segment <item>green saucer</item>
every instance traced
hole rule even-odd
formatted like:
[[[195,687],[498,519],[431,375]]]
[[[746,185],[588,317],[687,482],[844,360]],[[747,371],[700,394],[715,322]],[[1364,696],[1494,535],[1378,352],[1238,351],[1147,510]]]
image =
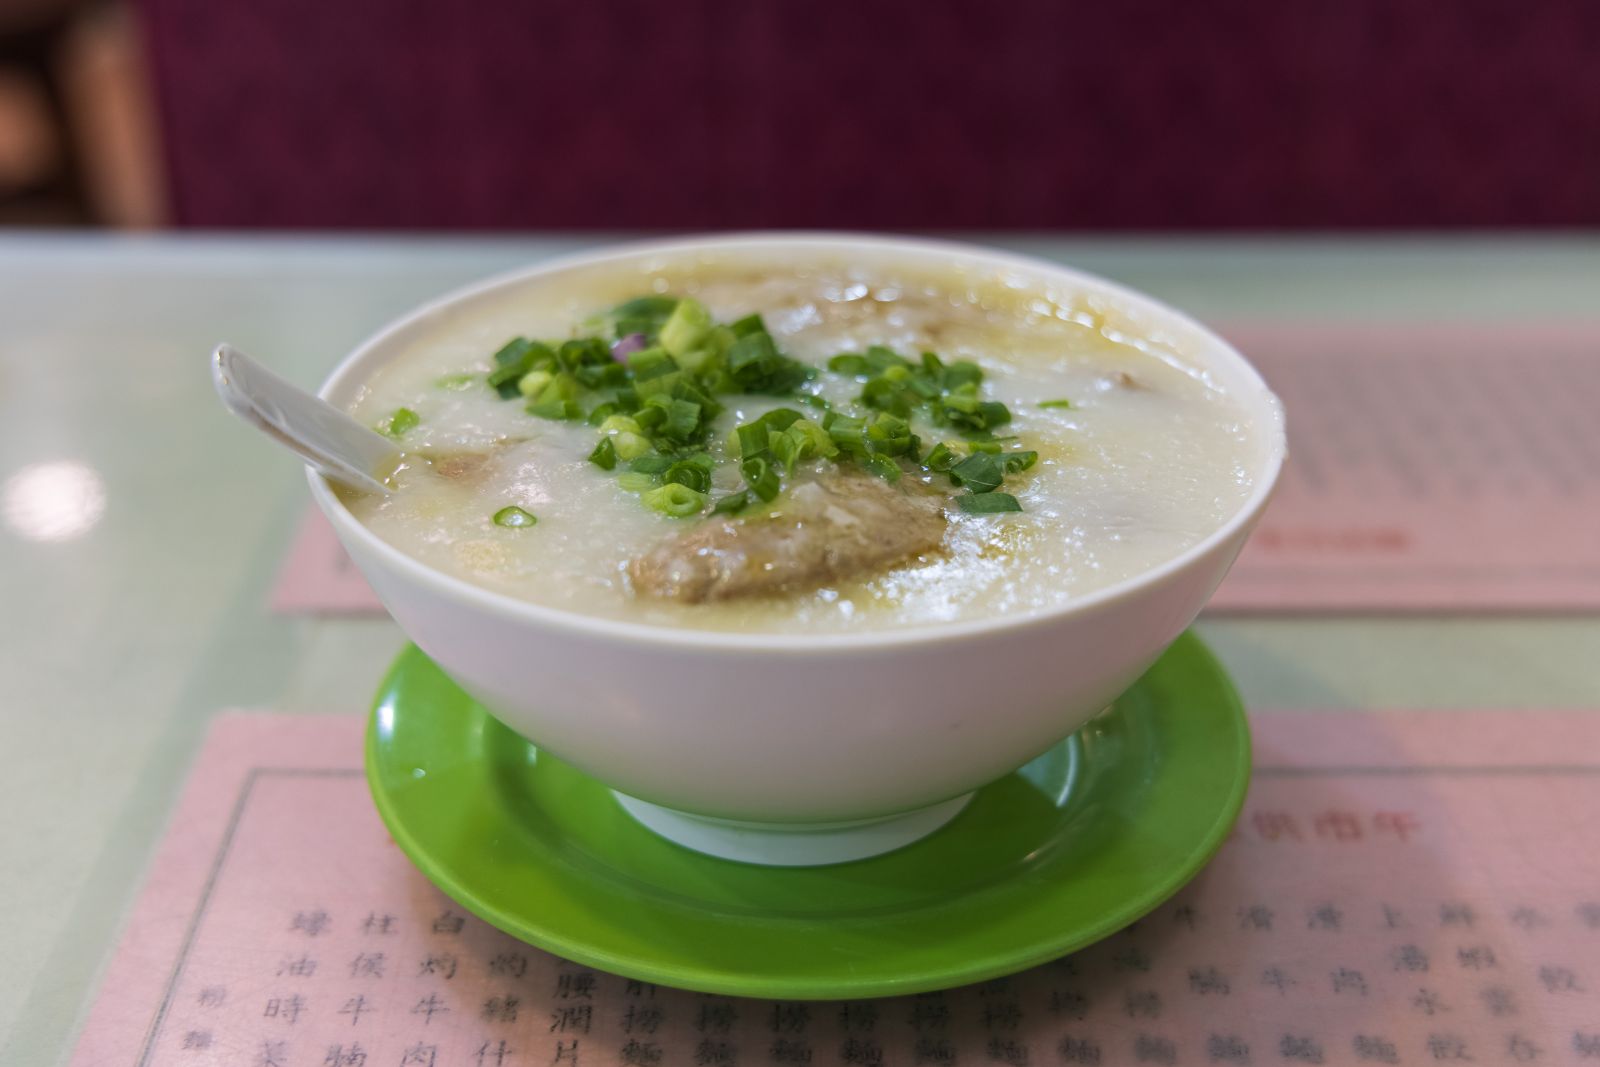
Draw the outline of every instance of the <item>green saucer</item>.
[[[943,829],[896,852],[828,867],[761,867],[708,857],[658,838],[627,815],[607,787],[537,749],[484,712],[415,647],[403,651],[381,686],[367,738],[367,773],[376,804],[396,843],[443,892],[494,926],[553,953],[612,973],[692,990],[757,997],[835,999],[905,994],[974,982],[1048,961],[1105,937],[1151,911],[1194,876],[1220,845],[1237,816],[1249,779],[1250,747],[1246,718],[1226,674],[1197,638],[1185,633],[1115,706],[1037,760],[985,788]]]

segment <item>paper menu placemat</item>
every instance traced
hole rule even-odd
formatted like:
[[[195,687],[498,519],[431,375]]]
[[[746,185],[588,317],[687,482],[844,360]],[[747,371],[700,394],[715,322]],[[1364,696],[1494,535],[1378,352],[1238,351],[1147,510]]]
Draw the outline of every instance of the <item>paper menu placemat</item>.
[[[1600,323],[1588,327],[1267,325],[1240,323],[1222,329],[1263,371],[1290,411],[1291,459],[1262,524],[1208,611],[1304,611],[1597,610],[1600,599]],[[373,614],[383,610],[318,514],[303,523],[271,597],[275,611]]]
[[[1257,532],[1209,606],[1211,610],[1593,610],[1600,607],[1600,333],[1600,327],[1265,326],[1242,324],[1222,331],[1253,361],[1283,400],[1289,415],[1290,462]]]
[[[269,605],[273,611],[286,614],[359,615],[381,615],[385,609],[337,538],[332,527],[314,506],[303,515],[296,529],[287,555],[280,568],[270,595]]]
[[[1211,866],[1186,890],[1130,929],[1074,956],[1007,978],[936,994],[863,1002],[772,1002],[690,994],[604,974],[534,950],[467,916],[420,877],[381,828],[359,769],[362,720],[235,714],[218,720],[158,853],[72,1062],[160,1067],[456,1067],[608,1067],[977,1064],[1600,1063],[1600,722],[1600,713],[1269,714],[1255,719],[1258,773],[1239,826]]]

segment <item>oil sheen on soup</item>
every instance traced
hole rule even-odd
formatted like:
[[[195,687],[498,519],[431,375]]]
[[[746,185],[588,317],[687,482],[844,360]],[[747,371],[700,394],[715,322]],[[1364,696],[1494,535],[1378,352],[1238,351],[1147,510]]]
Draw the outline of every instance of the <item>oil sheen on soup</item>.
[[[340,490],[354,516],[400,551],[480,587],[555,609],[660,626],[746,632],[840,633],[936,625],[1047,611],[1169,561],[1223,525],[1249,497],[1261,443],[1242,406],[1193,355],[1131,335],[1105,298],[1056,293],[1011,279],[914,266],[851,264],[820,258],[764,263],[706,257],[583,268],[530,281],[452,309],[408,338],[348,406],[358,419],[393,435],[406,456],[383,497]]]

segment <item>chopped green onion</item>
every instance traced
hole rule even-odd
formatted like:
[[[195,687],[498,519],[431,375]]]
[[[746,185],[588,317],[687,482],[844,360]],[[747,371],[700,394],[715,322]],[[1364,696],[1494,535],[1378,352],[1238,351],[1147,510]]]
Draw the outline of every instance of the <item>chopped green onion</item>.
[[[642,383],[677,372],[679,368],[676,362],[664,347],[653,347],[634,353],[630,358],[628,366],[636,383]]]
[[[975,386],[982,382],[984,375],[982,369],[976,364],[969,361],[957,361],[944,368],[941,383],[943,390],[953,390],[967,386]]]
[[[976,384],[967,383],[934,403],[934,422],[956,426],[968,432],[986,431],[1009,422],[1012,416],[1008,408],[1003,403],[978,400]]]
[[[585,419],[601,433],[587,459],[617,476],[619,486],[640,493],[649,507],[677,517],[700,513],[708,506],[718,460],[703,448],[713,422],[723,412],[722,393],[746,393],[793,397],[794,407],[779,407],[731,430],[723,458],[737,463],[746,487],[715,500],[714,514],[736,514],[758,501],[774,501],[803,462],[847,456],[890,482],[903,476],[902,460],[948,477],[967,490],[960,507],[974,513],[1021,510],[1014,497],[998,491],[1007,477],[1037,465],[1037,451],[1004,451],[1015,438],[995,436],[1013,417],[1005,404],[982,397],[983,369],[971,361],[944,362],[936,352],[921,352],[912,360],[881,344],[833,356],[827,367],[863,381],[857,416],[833,409],[827,398],[799,389],[816,374],[813,368],[783,354],[759,313],[719,325],[699,300],[652,294],[639,297],[587,322],[580,335],[552,346],[518,336],[498,350],[486,381],[504,397],[523,396],[529,414],[552,419]],[[928,454],[912,425],[914,417],[955,429],[961,439],[937,442]],[[421,422],[415,412],[400,408],[381,429],[397,437]],[[440,388],[469,389],[478,376],[458,373],[437,379]],[[620,361],[609,338],[594,335],[609,328],[626,341]],[[823,411],[816,422],[804,417],[802,404]],[[1070,408],[1068,400],[1047,401],[1040,408]]]
[[[861,461],[864,467],[874,474],[890,482],[896,482],[903,474],[898,464],[886,456],[874,454],[863,457]]]
[[[620,339],[631,334],[640,333],[652,337],[659,332],[662,325],[678,304],[678,298],[662,295],[647,295],[630,300],[614,308],[611,314],[615,320],[615,336]]]
[[[863,435],[868,449],[872,453],[890,456],[904,455],[913,450],[915,438],[911,433],[909,423],[904,419],[888,412],[881,412],[869,418],[865,426]]]
[[[924,461],[924,465],[930,470],[939,473],[946,473],[959,461],[958,454],[950,448],[948,444],[943,441],[934,446]]]
[[[766,453],[759,455],[745,455],[740,462],[741,472],[751,492],[764,501],[770,501],[776,497],[781,487],[780,477]]]
[[[532,399],[537,396],[554,380],[555,376],[549,370],[532,370],[521,377],[516,383],[518,392],[525,397]]]
[[[532,526],[536,524],[538,520],[535,516],[520,507],[514,505],[505,507],[494,513],[492,520],[496,525],[511,528],[518,528]]]
[[[615,468],[617,461],[617,453],[613,437],[603,437],[588,457],[589,461],[603,469],[609,471]]]
[[[845,353],[833,357],[828,364],[829,370],[861,377],[875,377],[883,374],[893,368],[911,369],[911,363],[885,346],[875,345],[870,347],[865,354]]]
[[[758,418],[757,422],[767,427],[772,431],[784,431],[804,418],[800,413],[788,408],[779,407],[769,411]]]
[[[623,385],[628,381],[628,369],[621,363],[612,362],[604,364],[586,364],[575,367],[574,375],[583,386],[590,389],[598,389],[611,388]]]
[[[1028,450],[1002,453],[1004,469],[1006,474],[1018,473],[1030,469],[1038,462],[1038,451]]]
[[[864,419],[843,415],[837,412],[829,412],[824,417],[822,425],[834,443],[841,451],[851,455],[865,454],[865,447],[862,438],[866,423]]]
[[[469,388],[478,381],[478,375],[467,373],[456,373],[442,376],[435,381],[435,386],[442,389],[453,391],[462,391]]]
[[[393,438],[399,438],[421,423],[420,417],[413,409],[401,407],[391,414],[388,419],[379,425],[379,431]]]
[[[986,401],[979,404],[979,412],[985,421],[985,429],[1007,424],[1012,420],[1012,414],[1006,404],[996,401]]]
[[[750,493],[746,491],[741,491],[724,496],[713,506],[711,514],[715,515],[722,514],[736,514],[746,508],[750,502]]]
[[[769,435],[769,446],[773,457],[785,476],[792,475],[796,466],[800,459],[801,443],[785,432]]]
[[[525,410],[530,414],[543,418],[554,420],[580,420],[584,417],[581,408],[574,400],[557,400],[542,401],[528,405]]]
[[[747,333],[737,339],[727,353],[727,367],[735,390],[746,393],[770,395],[784,395],[792,392],[812,376],[812,368],[780,354],[770,334],[763,331]]]
[[[629,466],[630,471],[645,473],[655,476],[659,476],[672,466],[675,461],[671,457],[654,453],[642,456],[630,461]]]
[[[742,424],[735,427],[728,440],[728,453],[737,457],[758,455],[768,450],[770,433],[766,425],[758,421]]]
[[[956,498],[961,511],[971,514],[990,514],[1022,511],[1022,507],[1014,496],[1001,492],[965,493]]]
[[[614,363],[609,346],[597,336],[571,339],[563,342],[556,354],[558,362],[563,370],[573,372],[587,366],[621,366]]]
[[[998,488],[1004,480],[1004,467],[994,454],[986,452],[975,452],[952,467],[949,472],[952,482],[976,493],[987,493]]]
[[[640,434],[624,431],[616,434],[611,438],[617,455],[621,460],[632,461],[646,455],[653,449],[649,439]]]
[[[868,407],[891,413],[902,418],[909,418],[912,410],[912,401],[907,395],[908,390],[886,374],[868,381],[860,396],[860,401]]]
[[[831,436],[819,424],[803,417],[791,424],[784,432],[798,441],[808,441],[816,454],[827,457],[831,457],[837,454],[837,447],[833,442]]]
[[[703,462],[699,456],[680,460],[671,465],[662,475],[665,484],[681,484],[702,494],[708,492],[711,486],[711,476],[712,462],[709,454],[703,454]]]
[[[519,337],[507,343],[493,356],[496,367],[486,378],[487,384],[496,389],[503,400],[518,396],[517,382],[530,371],[555,364],[555,353],[546,345]]]
[[[641,432],[648,435],[653,433],[666,422],[667,414],[666,410],[658,405],[649,405],[641,408],[633,413],[633,417]]]
[[[516,337],[506,343],[493,355],[493,360],[497,368],[504,368],[521,365],[534,343],[523,337]]]
[[[703,409],[699,404],[688,401],[669,398],[658,395],[650,398],[650,406],[659,407],[666,412],[666,419],[658,431],[659,435],[670,441],[682,444],[693,440],[701,426]]]
[[[661,327],[659,333],[660,345],[673,356],[681,358],[701,348],[710,337],[714,324],[709,312],[702,304],[691,298],[682,298],[676,305]]]
[[[655,486],[659,480],[657,475],[634,471],[628,471],[618,475],[617,482],[622,489],[631,492],[643,492]]]
[[[644,493],[641,499],[648,507],[673,517],[686,517],[699,513],[704,507],[707,501],[706,495],[680,483],[670,482]]]
[[[577,401],[581,387],[573,375],[566,373],[558,373],[542,381],[538,376],[547,372],[535,371],[530,374],[536,379],[531,385],[537,389],[526,408],[529,413],[543,418],[563,420],[583,419],[583,413]]]

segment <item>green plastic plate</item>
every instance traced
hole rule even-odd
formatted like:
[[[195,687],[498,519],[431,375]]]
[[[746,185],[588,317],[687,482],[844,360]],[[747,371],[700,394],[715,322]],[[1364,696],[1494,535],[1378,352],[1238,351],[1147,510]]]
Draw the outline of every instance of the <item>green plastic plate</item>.
[[[404,650],[381,685],[367,739],[367,773],[377,806],[396,843],[444,893],[496,927],[560,956],[616,974],[694,990],[757,997],[834,999],[904,994],[978,981],[1050,960],[1104,938],[1152,910],[1194,876],[1221,844],[1240,810],[1249,777],[1251,744],[1241,705],[1224,671],[1196,637],[1186,634],[1110,710],[1028,765],[979,791],[964,811],[938,833],[893,853],[839,865],[810,868],[760,867],[707,857],[659,838],[631,820],[603,785],[543,752],[486,714],[415,647]]]

